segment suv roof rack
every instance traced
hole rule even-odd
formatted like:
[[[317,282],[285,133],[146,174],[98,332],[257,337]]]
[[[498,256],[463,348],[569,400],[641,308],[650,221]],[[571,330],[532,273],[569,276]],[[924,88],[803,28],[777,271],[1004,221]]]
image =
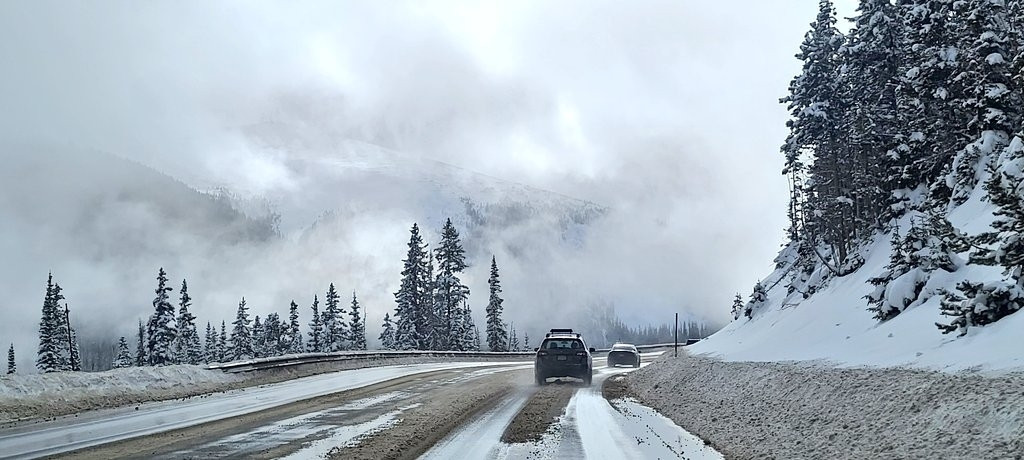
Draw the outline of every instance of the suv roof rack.
[[[570,328],[552,328],[545,336],[546,338],[555,335],[572,335],[578,338],[582,337],[580,333],[576,333]]]

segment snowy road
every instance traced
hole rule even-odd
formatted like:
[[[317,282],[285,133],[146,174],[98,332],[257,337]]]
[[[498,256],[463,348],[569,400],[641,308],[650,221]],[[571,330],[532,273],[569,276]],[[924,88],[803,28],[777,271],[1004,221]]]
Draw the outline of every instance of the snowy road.
[[[350,370],[189,399],[87,413],[0,431],[0,458],[31,458],[58,454],[63,457],[94,459],[121,458],[174,459],[191,458],[390,459],[507,459],[530,458],[611,459],[656,458],[721,459],[719,454],[651,409],[619,396],[606,399],[601,386],[614,387],[630,368],[606,368],[604,358],[595,358],[594,386],[561,382],[538,387],[532,382],[532,363],[463,363],[425,364]],[[646,364],[656,353],[643,356]]]
[[[61,453],[235,417],[342,391],[368,386],[407,376],[454,369],[515,367],[517,363],[434,363],[353,370],[313,376],[276,384],[238,390],[186,400],[168,401],[141,405],[137,407],[98,411],[0,431],[0,458],[33,458]]]
[[[626,459],[681,458],[701,460],[722,459],[721,455],[706,445],[698,438],[676,426],[673,422],[655,411],[628,399],[614,401],[614,406],[602,394],[602,385],[606,379],[621,375],[634,369],[601,367],[596,370],[593,386],[577,388],[565,408],[564,413],[539,441],[522,443],[506,443],[501,441],[503,432],[531,395],[527,392],[515,393],[459,430],[449,435],[420,458],[430,460],[441,460],[453,458],[482,459]]]

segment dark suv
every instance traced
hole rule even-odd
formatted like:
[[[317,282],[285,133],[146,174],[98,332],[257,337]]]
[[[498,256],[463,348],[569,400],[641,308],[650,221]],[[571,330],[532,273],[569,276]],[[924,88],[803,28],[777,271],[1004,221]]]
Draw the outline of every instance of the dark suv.
[[[553,377],[570,377],[582,379],[587,386],[591,385],[593,373],[592,358],[591,353],[595,352],[595,348],[588,348],[579,333],[575,333],[572,329],[551,329],[539,347],[535,349],[537,353],[535,363],[535,380],[538,385],[545,385],[547,379]]]

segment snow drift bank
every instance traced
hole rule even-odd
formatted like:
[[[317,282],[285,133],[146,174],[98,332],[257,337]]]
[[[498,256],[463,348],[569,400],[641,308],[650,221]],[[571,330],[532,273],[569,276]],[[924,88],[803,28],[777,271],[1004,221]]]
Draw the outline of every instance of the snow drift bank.
[[[631,393],[690,432],[706,440],[729,458],[749,459],[774,458],[927,458],[1020,459],[1024,453],[1024,374],[1010,374],[998,377],[896,369],[838,368],[809,363],[727,362],[684,354],[677,358],[666,356],[628,376]]]
[[[200,366],[177,365],[158,367],[133,367],[94,373],[74,372],[6,376],[0,379],[0,419],[3,423],[32,418],[43,418],[75,413],[90,409],[115,407],[142,402],[178,398],[229,389],[246,381],[244,377],[206,369]]]

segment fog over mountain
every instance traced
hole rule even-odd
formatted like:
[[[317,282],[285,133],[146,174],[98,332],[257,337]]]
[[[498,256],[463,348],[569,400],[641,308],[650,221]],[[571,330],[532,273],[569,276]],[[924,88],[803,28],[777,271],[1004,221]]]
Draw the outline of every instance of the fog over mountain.
[[[0,343],[14,342],[24,369],[30,369],[47,271],[61,283],[83,335],[132,336],[137,321],[150,313],[157,268],[165,267],[176,287],[187,277],[201,329],[207,321],[230,320],[242,295],[256,314],[285,311],[292,298],[301,305],[305,325],[312,296],[334,282],[342,292],[358,291],[368,314],[368,335],[375,339],[383,313],[392,310],[409,228],[418,221],[431,244],[448,216],[464,234],[471,267],[466,273],[475,319],[482,325],[489,257],[498,257],[508,319],[533,332],[586,316],[595,306],[612,305],[628,324],[665,323],[673,313],[723,325],[735,292],[747,292],[782,243],[787,193],[777,147],[785,136],[785,109],[776,102],[799,67],[792,53],[816,11],[816,2],[744,2],[744,8],[712,2],[387,2],[194,2],[43,2],[0,4],[0,160]]]

